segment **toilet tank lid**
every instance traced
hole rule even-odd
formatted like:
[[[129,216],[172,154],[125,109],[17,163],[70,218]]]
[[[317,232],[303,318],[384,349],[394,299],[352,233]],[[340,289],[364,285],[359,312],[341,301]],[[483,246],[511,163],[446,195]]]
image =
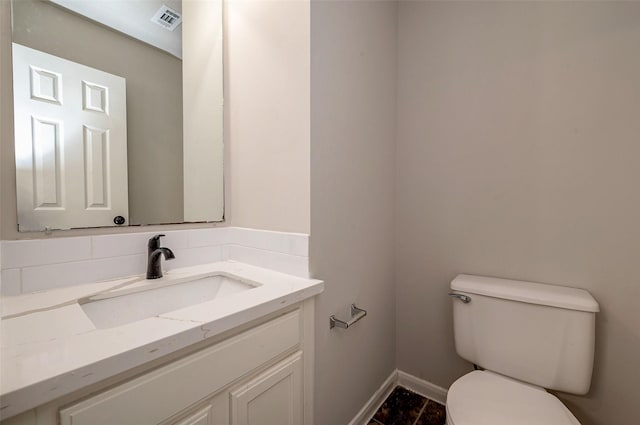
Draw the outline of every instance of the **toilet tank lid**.
[[[456,277],[451,283],[451,290],[503,299],[548,306],[590,312],[599,312],[599,306],[597,302],[589,292],[583,289],[574,288],[538,283],[462,274]]]

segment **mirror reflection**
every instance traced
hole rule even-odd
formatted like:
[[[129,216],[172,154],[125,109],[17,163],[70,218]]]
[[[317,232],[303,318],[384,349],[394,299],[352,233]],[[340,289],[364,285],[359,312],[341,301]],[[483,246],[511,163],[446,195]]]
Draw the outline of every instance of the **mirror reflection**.
[[[19,231],[91,227],[213,221],[223,220],[222,189],[222,49],[221,2],[212,0],[14,0],[12,4],[15,134]]]

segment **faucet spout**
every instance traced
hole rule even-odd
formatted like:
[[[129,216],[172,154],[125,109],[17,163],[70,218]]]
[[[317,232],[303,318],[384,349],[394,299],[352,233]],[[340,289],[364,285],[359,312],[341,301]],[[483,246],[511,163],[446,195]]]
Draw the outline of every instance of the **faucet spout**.
[[[169,248],[161,247],[157,248],[151,252],[148,258],[147,268],[146,279],[155,279],[163,277],[161,262],[161,258],[163,255],[166,260],[170,260],[175,258],[174,254]]]

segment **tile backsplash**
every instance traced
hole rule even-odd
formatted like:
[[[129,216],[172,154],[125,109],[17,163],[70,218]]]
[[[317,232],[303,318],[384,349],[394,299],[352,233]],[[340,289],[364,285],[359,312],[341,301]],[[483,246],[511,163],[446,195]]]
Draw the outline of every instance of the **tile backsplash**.
[[[0,242],[0,278],[2,295],[15,295],[77,284],[101,281],[145,273],[146,267],[147,240],[158,232],[141,233]],[[308,235],[231,227],[166,231],[161,245],[171,248],[176,256],[175,260],[162,262],[165,270],[224,260],[234,260],[302,277],[308,277]]]

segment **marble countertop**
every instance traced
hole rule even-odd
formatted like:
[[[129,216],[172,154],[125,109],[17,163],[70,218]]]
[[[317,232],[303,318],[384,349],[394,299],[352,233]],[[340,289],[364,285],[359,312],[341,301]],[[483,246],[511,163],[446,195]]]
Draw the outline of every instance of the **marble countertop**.
[[[80,299],[149,283],[138,277],[134,277],[76,286],[17,296],[2,298],[0,330],[1,334],[1,370],[0,377],[1,417],[6,418],[43,404],[82,388],[164,356],[321,293],[324,287],[322,281],[301,278],[233,261],[225,261],[169,271],[164,277],[153,282],[160,283],[206,273],[225,273],[260,285],[250,290],[216,299],[127,324],[105,329],[97,329],[78,303]]]

